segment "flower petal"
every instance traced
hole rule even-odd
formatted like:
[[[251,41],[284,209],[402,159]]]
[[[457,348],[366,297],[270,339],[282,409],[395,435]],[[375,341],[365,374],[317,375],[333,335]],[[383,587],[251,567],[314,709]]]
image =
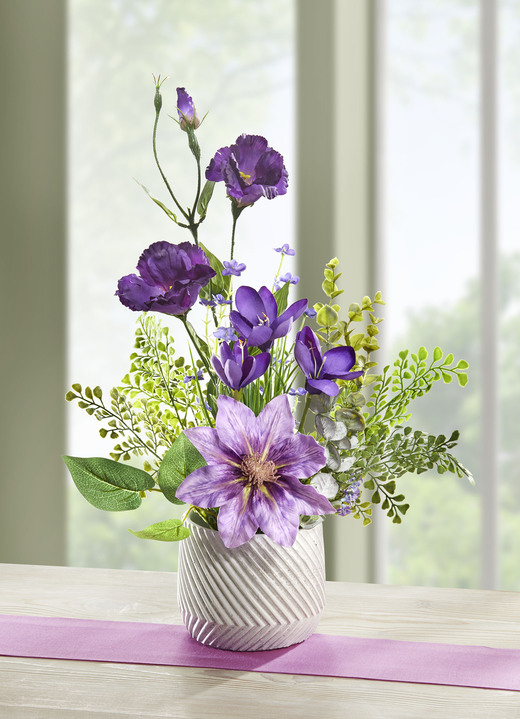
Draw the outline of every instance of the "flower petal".
[[[177,498],[189,504],[204,508],[216,507],[229,503],[242,489],[242,483],[238,481],[240,477],[240,473],[230,465],[209,465],[195,470],[185,478],[178,488],[176,494]]]
[[[323,393],[327,395],[332,397],[336,397],[339,393],[339,388],[335,382],[331,380],[323,379],[316,379],[308,378],[306,381],[305,387],[310,394],[316,394]]]
[[[294,437],[295,421],[292,413],[287,395],[283,394],[276,397],[265,406],[257,417],[257,430],[259,433],[263,454],[271,460],[271,446],[281,444],[285,439]]]
[[[317,473],[326,463],[325,451],[312,436],[298,433],[276,445],[269,454],[269,459],[274,462],[280,475],[284,478],[288,476],[298,479],[306,479]]]
[[[356,358],[354,349],[349,346],[338,346],[328,350],[324,353],[323,358],[322,369],[319,376],[328,379],[338,378],[342,375],[350,370],[355,363]]]
[[[290,494],[294,501],[299,515],[316,515],[331,514],[336,512],[336,510],[329,501],[312,486],[303,484],[296,479],[291,478],[287,478],[284,482],[283,486],[286,492]]]
[[[220,444],[228,448],[241,458],[259,450],[258,444],[255,440],[257,419],[253,411],[244,404],[224,395],[220,395],[217,400],[216,430],[218,434]]]
[[[259,320],[263,318],[265,314],[265,309],[264,304],[258,292],[249,286],[240,286],[235,293],[235,304],[239,313],[254,326],[258,324]]]
[[[267,349],[266,345],[270,344],[273,338],[273,333],[270,327],[266,325],[260,325],[252,328],[247,338],[247,344],[251,347],[262,347],[263,349]]]
[[[240,461],[236,454],[231,451],[228,447],[222,445],[219,441],[219,437],[216,429],[208,427],[203,426],[185,429],[184,433],[188,439],[202,455],[208,464],[219,464],[223,463],[239,467]]]
[[[308,303],[308,299],[301,299],[290,305],[277,319],[277,323],[281,323],[289,319],[295,320],[299,318],[303,313],[307,307]]]
[[[228,548],[233,548],[241,545],[247,542],[253,537],[257,530],[259,525],[251,511],[250,504],[250,495],[248,490],[244,487],[242,492],[233,498],[220,508],[217,521],[219,533],[224,544]]]
[[[262,286],[259,291],[259,294],[264,304],[265,311],[270,322],[273,322],[277,318],[278,310],[276,299],[275,300],[274,296],[266,286]]]
[[[259,490],[255,491],[252,501],[252,510],[260,528],[270,539],[283,546],[292,546],[296,540],[299,523],[299,516],[295,501],[292,496],[278,485],[270,485],[265,493]]]
[[[115,294],[117,295],[123,305],[135,311],[145,311],[149,309],[148,302],[163,291],[161,287],[147,284],[142,278],[134,274],[122,277],[118,282],[118,289]]]

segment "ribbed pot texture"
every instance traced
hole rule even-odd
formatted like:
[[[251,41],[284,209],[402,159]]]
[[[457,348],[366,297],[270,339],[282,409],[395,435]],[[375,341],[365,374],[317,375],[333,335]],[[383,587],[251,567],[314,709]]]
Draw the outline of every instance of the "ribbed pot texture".
[[[192,534],[179,544],[178,601],[183,620],[190,634],[199,642],[217,648],[239,651],[265,650],[286,647],[303,641],[315,631],[325,604],[325,569],[322,524],[299,531],[295,544],[291,547],[280,546],[263,534],[257,534],[248,543],[233,549],[226,549],[217,531],[187,522]]]

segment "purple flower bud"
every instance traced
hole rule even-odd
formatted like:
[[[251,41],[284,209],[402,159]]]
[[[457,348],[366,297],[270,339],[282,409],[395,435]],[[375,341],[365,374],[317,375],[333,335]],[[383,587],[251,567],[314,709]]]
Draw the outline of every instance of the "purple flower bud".
[[[185,91],[185,88],[177,88],[177,107],[180,127],[187,132],[188,127],[194,130],[197,129],[200,124],[191,96]]]
[[[222,271],[222,275],[229,275],[240,276],[242,272],[246,269],[246,265],[244,263],[240,263],[234,259],[230,261],[223,261],[224,268]]]
[[[249,355],[248,350],[244,343],[236,341],[232,349],[225,340],[220,347],[220,360],[215,356],[212,357],[212,363],[217,374],[221,380],[225,384],[233,390],[238,390],[247,385],[265,373],[270,361],[270,356],[268,352],[262,353],[253,357]]]
[[[310,307],[308,307],[304,312],[304,313],[307,317],[312,318],[316,317],[317,313],[317,312],[314,308]]]

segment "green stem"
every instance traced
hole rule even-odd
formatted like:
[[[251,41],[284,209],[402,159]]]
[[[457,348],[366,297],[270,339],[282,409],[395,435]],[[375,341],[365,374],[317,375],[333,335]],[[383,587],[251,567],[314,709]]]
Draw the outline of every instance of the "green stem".
[[[310,405],[311,399],[311,395],[307,394],[303,410],[302,415],[298,429],[298,432],[302,433],[303,431],[306,418]]]
[[[188,335],[209,375],[216,382],[216,378],[212,370],[208,360],[202,351],[200,347],[200,343],[201,341],[191,324],[187,321],[186,315],[178,315],[179,319],[183,322]]]
[[[191,219],[184,209],[182,207],[177,200],[161,167],[158,158],[156,146],[156,136],[159,117],[160,112],[160,108],[156,109],[156,113],[154,125],[153,130],[153,152],[156,163],[162,178],[168,190],[171,197],[179,210],[185,218],[191,225]]]

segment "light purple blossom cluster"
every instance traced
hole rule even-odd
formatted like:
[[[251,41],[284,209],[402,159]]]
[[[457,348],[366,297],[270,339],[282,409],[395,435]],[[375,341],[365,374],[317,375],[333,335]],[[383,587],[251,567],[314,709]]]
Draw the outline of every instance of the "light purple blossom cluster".
[[[337,514],[341,516],[345,516],[352,513],[356,503],[359,499],[362,489],[362,478],[354,478],[344,492],[340,502],[340,506],[337,511]]]

